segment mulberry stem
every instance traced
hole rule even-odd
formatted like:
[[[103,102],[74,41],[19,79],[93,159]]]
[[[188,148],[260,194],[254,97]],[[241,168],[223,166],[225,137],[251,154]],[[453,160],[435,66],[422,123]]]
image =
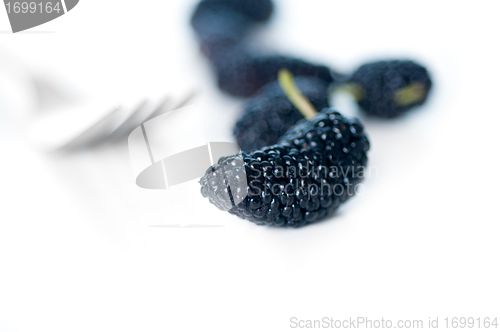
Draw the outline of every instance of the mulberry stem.
[[[421,82],[417,82],[409,85],[396,91],[394,97],[395,103],[399,106],[405,106],[413,104],[421,100],[425,97],[426,91],[425,87]]]
[[[317,112],[317,111],[307,98],[303,95],[297,87],[294,81],[293,75],[290,71],[285,69],[281,69],[278,74],[278,81],[282,89],[287,97],[290,101],[302,114],[305,118],[310,120],[314,118]]]

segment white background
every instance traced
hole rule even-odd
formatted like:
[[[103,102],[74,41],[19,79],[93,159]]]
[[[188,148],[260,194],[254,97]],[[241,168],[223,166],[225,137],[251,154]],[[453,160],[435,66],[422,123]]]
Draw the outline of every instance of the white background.
[[[351,200],[330,220],[300,229],[277,229],[257,226],[217,210],[201,197],[196,180],[170,197],[163,191],[147,191],[134,186],[126,144],[108,144],[93,150],[62,156],[48,156],[35,149],[25,138],[27,124],[41,113],[29,107],[28,87],[13,81],[10,88],[20,94],[0,110],[0,209],[0,331],[289,331],[291,318],[312,319],[366,316],[372,319],[422,319],[460,316],[485,317],[500,316],[498,176],[499,66],[497,2],[419,1],[277,1],[273,22],[261,32],[262,42],[277,50],[320,62],[348,72],[370,59],[408,57],[427,65],[435,84],[427,105],[400,119],[388,122],[363,119],[372,144],[369,164],[379,172],[365,181],[365,193]],[[222,95],[216,88],[208,64],[199,53],[187,20],[195,1],[83,1],[65,16],[21,34],[11,34],[5,10],[0,10],[0,54],[11,61],[1,65],[20,72],[45,73],[66,79],[69,86],[94,98],[110,94],[120,97],[153,89],[173,91],[181,85],[197,87],[201,92],[198,102],[207,137],[227,140],[242,101]],[[175,223],[217,224],[225,227],[190,229],[151,226]],[[351,115],[359,115],[355,108],[346,104],[339,110]]]

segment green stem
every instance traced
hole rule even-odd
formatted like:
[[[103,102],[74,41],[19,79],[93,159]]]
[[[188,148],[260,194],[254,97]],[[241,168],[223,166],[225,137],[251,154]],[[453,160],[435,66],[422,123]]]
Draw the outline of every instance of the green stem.
[[[316,116],[317,111],[307,98],[303,95],[297,87],[294,81],[293,75],[290,71],[286,69],[281,69],[278,74],[278,81],[282,89],[287,97],[290,101],[302,114],[306,119],[312,119]]]
[[[425,97],[426,92],[425,87],[422,83],[418,82],[416,83],[412,83],[405,87],[400,89],[395,92],[394,99],[395,103],[399,106],[405,106],[413,104],[421,100]]]

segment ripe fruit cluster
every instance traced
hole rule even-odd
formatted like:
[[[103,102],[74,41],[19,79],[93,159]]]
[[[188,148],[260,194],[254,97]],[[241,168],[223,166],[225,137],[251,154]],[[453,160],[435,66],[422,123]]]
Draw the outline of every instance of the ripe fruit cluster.
[[[250,46],[248,37],[256,26],[269,20],[274,10],[271,0],[201,0],[193,14],[190,22],[197,35],[201,50],[213,66],[220,90],[234,96],[248,98],[244,103],[241,115],[234,127],[233,132],[241,149],[245,151],[238,155],[221,158],[217,164],[211,167],[200,181],[202,195],[219,208],[260,225],[289,226],[301,226],[318,220],[329,214],[355,193],[355,187],[363,178],[370,143],[359,120],[346,118],[329,108],[329,93],[342,89],[351,93],[362,110],[374,116],[388,118],[400,115],[412,108],[424,104],[432,84],[428,71],[422,66],[409,60],[391,60],[364,64],[350,75],[341,75],[325,66],[314,64],[294,57],[263,53]]]

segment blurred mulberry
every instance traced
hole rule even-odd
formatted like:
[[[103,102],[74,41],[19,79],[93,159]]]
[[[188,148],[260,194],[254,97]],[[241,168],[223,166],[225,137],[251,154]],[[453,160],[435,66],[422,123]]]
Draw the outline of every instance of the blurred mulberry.
[[[197,35],[198,41],[204,54],[210,58],[210,54],[215,49],[226,46],[233,46],[239,44],[249,32],[252,26],[251,20],[242,14],[227,7],[214,8],[213,4],[203,1],[198,5],[191,18],[191,24]]]
[[[365,64],[355,71],[349,80],[350,89],[354,94],[361,109],[372,115],[387,118],[392,118],[404,113],[412,108],[423,104],[426,99],[432,83],[426,68],[412,61],[406,60],[392,60],[390,61],[380,61]]]

